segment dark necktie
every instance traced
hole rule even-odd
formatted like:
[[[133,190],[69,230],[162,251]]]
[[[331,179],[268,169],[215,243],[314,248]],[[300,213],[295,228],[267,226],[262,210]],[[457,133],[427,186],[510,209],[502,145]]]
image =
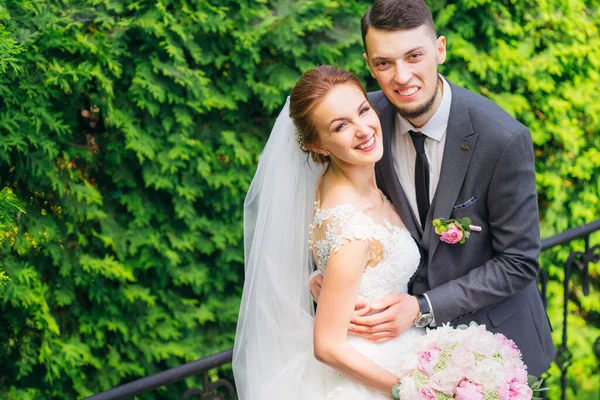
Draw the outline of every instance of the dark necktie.
[[[425,223],[430,205],[429,196],[429,185],[430,179],[429,166],[426,154],[425,153],[424,144],[426,136],[419,132],[415,132],[411,130],[409,133],[413,142],[416,151],[415,172],[415,186],[417,205],[422,228],[425,230]]]

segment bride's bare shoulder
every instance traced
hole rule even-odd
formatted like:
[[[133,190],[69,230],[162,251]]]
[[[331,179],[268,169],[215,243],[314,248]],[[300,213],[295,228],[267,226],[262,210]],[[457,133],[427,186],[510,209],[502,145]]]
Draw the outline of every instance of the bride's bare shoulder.
[[[324,189],[321,195],[320,204],[320,209],[329,209],[344,205],[352,205],[356,210],[361,210],[361,204],[359,196],[353,188],[345,185],[335,185]]]

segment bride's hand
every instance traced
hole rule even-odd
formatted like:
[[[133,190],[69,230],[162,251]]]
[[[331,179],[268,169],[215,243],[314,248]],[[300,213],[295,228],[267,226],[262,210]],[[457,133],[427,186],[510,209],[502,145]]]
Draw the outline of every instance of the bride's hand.
[[[408,329],[413,326],[414,320],[419,315],[419,307],[416,298],[410,295],[401,293],[397,293],[385,297],[365,307],[376,313],[371,315],[361,316],[355,314],[350,324],[350,332],[356,335],[378,343],[385,342],[398,336]]]

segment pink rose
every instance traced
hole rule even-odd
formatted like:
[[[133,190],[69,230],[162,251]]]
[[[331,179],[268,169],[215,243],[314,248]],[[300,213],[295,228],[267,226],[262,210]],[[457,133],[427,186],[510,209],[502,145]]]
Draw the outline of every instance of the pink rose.
[[[528,385],[524,384],[516,384],[510,385],[509,394],[509,400],[530,400],[533,394],[531,389]]]
[[[509,363],[505,363],[505,379],[509,385],[522,384],[526,384],[528,375],[525,369],[513,366]]]
[[[426,351],[421,351],[417,352],[418,364],[418,369],[422,371],[425,375],[430,376],[433,372],[434,367],[438,362],[440,358],[440,349],[435,347]]]
[[[435,400],[437,392],[436,390],[426,384],[419,389],[420,396],[421,394],[420,400]]]
[[[497,390],[499,398],[499,400],[510,400],[510,387],[509,383],[505,382],[501,382],[498,387]]]
[[[468,380],[463,380],[456,389],[456,393],[455,400],[479,400],[483,399],[483,386],[479,385]]]
[[[496,333],[494,337],[501,345],[501,352],[508,354],[513,357],[520,357],[520,351],[516,345],[513,340],[509,339],[504,335],[500,333]]]
[[[454,224],[450,224],[447,231],[446,232],[442,232],[440,239],[440,240],[449,244],[455,244],[459,242],[463,239],[463,233],[462,229],[461,229]]]
[[[527,383],[527,374],[523,375],[523,370],[519,370],[521,371],[517,371],[517,375],[500,384],[498,390],[500,400],[518,400],[525,399],[529,400],[532,396],[532,392]]]

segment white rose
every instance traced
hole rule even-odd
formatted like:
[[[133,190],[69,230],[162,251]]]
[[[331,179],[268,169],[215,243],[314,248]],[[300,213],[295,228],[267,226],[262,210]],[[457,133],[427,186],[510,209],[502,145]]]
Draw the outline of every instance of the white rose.
[[[429,381],[429,385],[436,390],[444,393],[449,395],[453,394],[456,387],[464,377],[463,373],[460,369],[452,368],[447,368],[431,375]]]
[[[491,357],[497,350],[499,346],[497,342],[491,333],[484,331],[479,331],[477,332],[473,332],[473,334],[467,336],[465,339],[464,345],[471,350],[479,353],[487,357]]]
[[[485,390],[496,390],[499,385],[504,377],[504,369],[502,365],[492,359],[486,359],[479,362],[473,373],[473,375],[471,379],[483,386]]]
[[[400,400],[409,400],[418,399],[420,396],[419,392],[416,387],[413,379],[409,377],[403,377],[400,382]]]
[[[459,330],[454,329],[449,326],[444,326],[428,332],[428,335],[426,336],[429,347],[435,346],[441,348],[451,345],[455,343],[463,341],[463,332]]]
[[[450,362],[453,368],[459,369],[465,372],[466,374],[470,374],[475,368],[475,358],[472,352],[464,347],[459,345],[452,353],[450,358]]]

